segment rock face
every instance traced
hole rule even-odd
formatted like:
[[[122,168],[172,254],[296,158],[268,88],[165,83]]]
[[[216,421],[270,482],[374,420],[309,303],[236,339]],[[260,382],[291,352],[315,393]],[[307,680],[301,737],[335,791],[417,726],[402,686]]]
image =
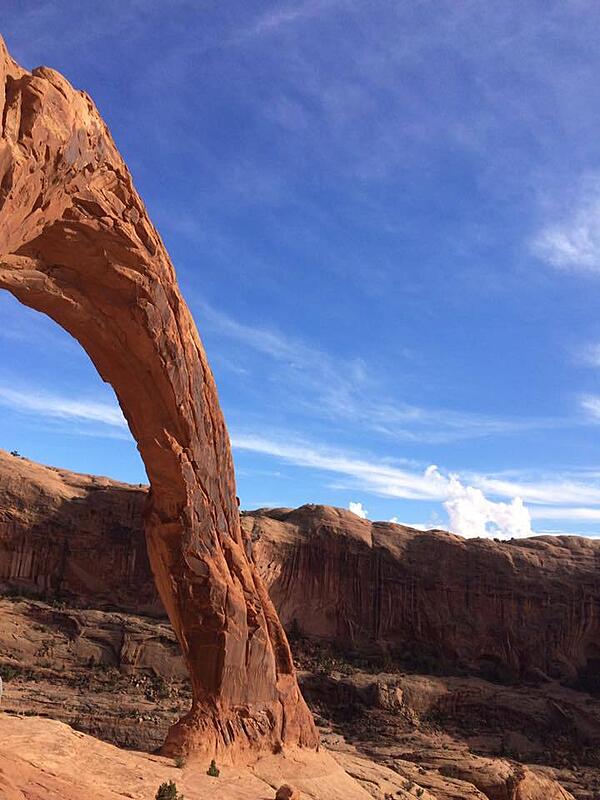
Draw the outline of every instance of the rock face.
[[[285,626],[297,626],[303,634],[340,643],[345,651],[386,651],[424,671],[435,667],[458,668],[498,680],[551,677],[573,680],[577,675],[600,688],[600,541],[570,536],[540,537],[504,542],[486,539],[466,539],[441,531],[423,532],[388,523],[372,523],[346,511],[320,506],[304,506],[296,510],[282,509],[245,514],[242,523],[254,542],[255,559]]]
[[[321,506],[305,506],[295,510],[265,510],[242,515],[242,528],[251,543],[256,566],[286,627],[316,639],[338,643],[344,652],[380,656],[387,653],[423,671],[444,667],[498,680],[555,678],[579,681],[590,689],[600,688],[600,542],[577,537],[539,537],[509,542],[464,539],[441,531],[424,532],[386,523],[371,523],[345,511]],[[142,526],[146,489],[45,467],[0,451],[0,591],[30,594],[80,605],[164,616],[148,564]]]
[[[68,601],[72,605],[94,606],[98,608],[112,608],[160,617],[166,616],[149,565],[143,528],[143,513],[148,489],[120,483],[103,478],[86,476],[46,467],[0,451],[0,593],[18,593]]]
[[[286,743],[316,746],[317,736],[311,717],[300,695],[286,638],[266,591],[249,558],[239,522],[230,446],[213,379],[195,324],[178,288],[173,266],[132,184],[132,179],[90,97],[74,90],[60,74],[43,66],[28,74],[13,61],[0,40],[0,284],[23,303],[50,316],[82,344],[104,380],[112,385],[143,459],[151,486],[144,510],[144,525],[150,563],[159,593],[170,618],[190,670],[194,699],[191,713],[170,731],[166,751],[191,750],[240,758]]]
[[[559,783],[579,800],[598,800],[600,789],[600,699],[551,682],[535,686],[501,686],[477,678],[372,672],[337,658],[337,666],[314,657],[324,652],[319,643],[302,639],[293,643],[302,689],[319,722],[323,750],[329,750],[349,773],[378,800],[389,794],[397,798],[425,797],[429,800],[504,800],[517,797],[564,798]],[[14,715],[39,716],[66,722],[78,731],[136,751],[152,752],[160,745],[169,726],[189,705],[189,679],[174,635],[167,622],[120,612],[70,608],[65,602],[49,604],[40,601],[0,597],[0,674],[5,679],[0,726]],[[302,769],[303,786],[290,774],[285,776],[306,800],[307,778],[317,778],[323,764],[314,775]],[[214,788],[207,787],[198,797],[216,797],[228,772],[224,770]],[[276,774],[268,776],[272,792],[258,792],[254,797],[273,797],[275,788],[283,783]],[[331,791],[329,779],[314,786],[316,796],[321,800]],[[206,767],[190,761],[189,777],[206,775]],[[13,735],[0,729],[0,763],[3,737]],[[299,750],[289,752],[296,764]],[[186,785],[185,798],[195,798]],[[10,740],[22,759],[25,753]],[[239,795],[223,791],[224,799]],[[536,794],[523,794],[534,786]],[[27,786],[21,776],[19,787]],[[25,726],[24,735],[33,733]]]

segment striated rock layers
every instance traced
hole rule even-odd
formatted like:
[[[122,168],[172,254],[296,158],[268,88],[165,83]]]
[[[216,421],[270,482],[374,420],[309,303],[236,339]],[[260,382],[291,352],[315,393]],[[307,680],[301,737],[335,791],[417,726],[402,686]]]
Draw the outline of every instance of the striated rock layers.
[[[166,616],[149,565],[143,528],[143,513],[148,489],[119,483],[108,479],[49,468],[0,451],[0,593],[31,595],[67,601],[71,604],[128,611],[159,617]]]
[[[437,667],[460,668],[496,680],[543,679],[543,674],[568,681],[578,676],[600,687],[600,542],[581,537],[547,536],[516,540],[467,539],[441,531],[423,532],[385,522],[372,523],[346,511],[320,506],[304,506],[296,510],[282,509],[246,514],[242,523],[254,541],[255,559],[285,626],[295,622],[302,633],[339,642],[346,650],[390,652],[423,672]]]
[[[344,511],[321,506],[305,506],[295,510],[265,510],[242,515],[242,526],[252,543],[255,563],[286,626],[362,655],[390,653],[424,671],[441,667],[462,669],[494,679],[543,679],[543,675],[569,680],[577,677],[589,688],[600,689],[600,542],[577,537],[538,537],[510,542],[468,540],[440,531],[423,532],[387,523],[370,523]],[[0,590],[60,598],[69,602],[159,615],[163,612],[156,594],[145,550],[141,514],[147,490],[45,467],[0,452]]]
[[[171,261],[133,186],[131,177],[90,97],[74,90],[58,72],[42,67],[27,73],[11,59],[0,39],[0,285],[25,304],[49,315],[83,345],[103,379],[112,385],[145,464],[151,487],[143,513],[148,552],[158,591],[171,620],[190,671],[194,698],[191,713],[170,730],[166,751],[190,750],[239,758],[286,743],[316,746],[317,737],[312,718],[299,692],[287,641],[269,597],[248,556],[239,521],[230,446],[213,379],[194,321],[179,291]]]

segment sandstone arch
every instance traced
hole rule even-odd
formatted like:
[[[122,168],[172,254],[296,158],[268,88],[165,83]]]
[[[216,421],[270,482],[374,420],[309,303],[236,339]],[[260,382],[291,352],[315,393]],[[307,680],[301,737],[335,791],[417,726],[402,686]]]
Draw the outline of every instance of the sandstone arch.
[[[25,304],[49,315],[83,345],[104,380],[112,384],[144,462],[152,486],[145,516],[147,546],[157,585],[178,637],[191,674],[194,701],[191,712],[169,731],[165,752],[190,751],[246,759],[254,751],[277,748],[282,744],[316,747],[318,734],[298,688],[289,647],[278,617],[255,570],[240,529],[230,445],[209,366],[192,317],[180,293],[169,257],[145,210],[107,128],[87,94],[75,91],[61,75],[45,67],[26,72],[11,59],[0,37],[0,285]]]

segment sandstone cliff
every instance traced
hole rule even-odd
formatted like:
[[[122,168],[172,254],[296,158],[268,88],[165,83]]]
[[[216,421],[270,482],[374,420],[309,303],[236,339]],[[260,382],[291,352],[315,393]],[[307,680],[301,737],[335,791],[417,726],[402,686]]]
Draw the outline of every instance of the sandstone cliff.
[[[539,537],[516,541],[468,540],[440,531],[423,532],[389,523],[370,523],[346,511],[320,506],[304,506],[294,511],[283,509],[242,514],[242,526],[252,542],[253,558],[285,625],[308,636],[336,643],[348,654],[386,655],[424,670],[463,670],[503,681],[515,678],[543,679],[543,674],[568,680],[578,678],[593,689],[600,681],[600,542],[576,537]],[[0,451],[0,589],[96,607],[118,607],[137,613],[161,613],[146,554],[141,515],[146,489],[45,467]]]
[[[539,676],[540,671],[551,677],[574,679],[578,673],[591,682],[600,683],[600,541],[573,536],[541,537],[508,541],[466,539],[441,531],[423,532],[389,523],[365,521],[343,510],[319,506],[304,506],[295,510],[282,509],[246,514],[242,523],[253,539],[255,558],[284,624],[291,626],[295,620],[301,632],[341,643],[345,650],[384,650],[424,669],[439,666],[479,672],[500,680]]]
[[[154,582],[147,555],[142,518],[147,489],[119,483],[105,478],[82,475],[45,467],[0,451],[0,591],[67,600],[87,606],[110,607],[163,617],[165,613]]]

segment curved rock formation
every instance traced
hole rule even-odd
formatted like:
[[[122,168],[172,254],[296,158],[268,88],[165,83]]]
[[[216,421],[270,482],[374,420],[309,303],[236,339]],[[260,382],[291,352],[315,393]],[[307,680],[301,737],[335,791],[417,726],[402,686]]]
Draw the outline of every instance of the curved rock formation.
[[[43,66],[27,73],[11,59],[0,39],[0,284],[21,302],[50,316],[81,343],[104,380],[112,385],[144,461],[151,487],[145,510],[145,528],[148,551],[157,586],[179,640],[191,674],[194,699],[191,713],[170,730],[166,751],[189,750],[240,757],[286,744],[317,745],[317,737],[312,719],[299,692],[287,640],[266,591],[249,558],[239,522],[230,446],[214,383],[194,322],[178,288],[174,269],[107,128],[88,95],[75,91],[60,74]]]

